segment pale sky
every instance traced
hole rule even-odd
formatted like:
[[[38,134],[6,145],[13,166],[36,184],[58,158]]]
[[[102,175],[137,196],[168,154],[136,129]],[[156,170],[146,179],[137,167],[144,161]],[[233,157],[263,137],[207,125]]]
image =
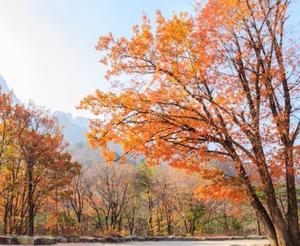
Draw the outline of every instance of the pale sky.
[[[98,63],[99,55],[94,48],[99,36],[106,34],[111,31],[116,36],[129,36],[133,25],[140,23],[143,12],[153,19],[156,9],[161,10],[164,15],[171,16],[174,11],[193,11],[193,0],[0,0],[0,73],[8,83],[9,87],[13,89],[15,93],[24,103],[31,99],[37,104],[53,110],[59,110],[72,113],[76,115],[83,115],[83,113],[76,110],[75,107],[84,96],[98,88],[107,89],[108,87],[103,77],[105,69]],[[290,23],[295,27],[300,27],[300,0],[294,0],[294,5],[292,9]]]

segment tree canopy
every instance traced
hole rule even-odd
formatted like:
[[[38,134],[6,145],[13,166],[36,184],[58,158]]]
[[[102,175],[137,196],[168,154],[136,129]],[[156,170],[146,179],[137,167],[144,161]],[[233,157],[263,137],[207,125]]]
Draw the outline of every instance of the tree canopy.
[[[205,6],[198,5],[194,14],[180,13],[167,20],[158,10],[156,17],[156,26],[152,25],[148,17],[144,16],[141,26],[133,26],[133,34],[131,38],[116,38],[111,34],[101,37],[96,48],[101,52],[101,62],[109,68],[106,77],[112,84],[112,90],[108,92],[98,91],[82,100],[80,107],[99,117],[91,122],[91,130],[88,136],[91,144],[100,147],[109,161],[116,157],[106,146],[110,141],[122,144],[124,154],[143,154],[149,164],[167,163],[173,166],[199,172],[219,185],[229,188],[240,186],[240,190],[228,194],[240,196],[246,194],[262,222],[273,245],[297,245],[300,240],[298,212],[296,193],[296,177],[299,170],[299,148],[297,140],[300,128],[299,117],[299,53],[295,45],[286,35],[285,25],[290,1],[286,0],[209,0]],[[279,206],[275,187],[278,183],[283,185],[286,193],[285,214]],[[264,193],[263,199],[257,193]]]

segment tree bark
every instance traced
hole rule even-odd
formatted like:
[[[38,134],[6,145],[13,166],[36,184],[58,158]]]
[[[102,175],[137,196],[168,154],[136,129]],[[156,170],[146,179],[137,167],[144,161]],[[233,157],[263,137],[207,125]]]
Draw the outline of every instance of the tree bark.
[[[33,191],[33,164],[30,160],[27,165],[28,185],[28,221],[29,225],[28,229],[28,233],[30,236],[34,236],[34,208]]]
[[[293,153],[292,148],[288,148],[287,151],[285,159],[286,159],[286,177],[287,197],[287,201],[288,205],[286,219],[288,226],[288,230],[290,233],[293,241],[297,243],[298,242],[300,242],[300,234],[298,220],[299,222],[298,213],[298,208],[296,190],[295,178],[295,174],[293,162]]]

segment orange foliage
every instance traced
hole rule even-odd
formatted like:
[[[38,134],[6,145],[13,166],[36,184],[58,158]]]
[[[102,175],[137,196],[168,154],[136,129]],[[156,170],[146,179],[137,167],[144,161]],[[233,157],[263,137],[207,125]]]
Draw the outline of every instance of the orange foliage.
[[[297,98],[300,89],[299,76],[299,57],[293,48],[284,46],[284,26],[288,1],[242,0],[210,0],[204,8],[199,8],[194,16],[185,13],[177,14],[167,21],[159,11],[156,17],[156,28],[152,30],[150,20],[145,16],[140,27],[135,25],[132,39],[121,38],[115,39],[111,34],[101,37],[96,48],[102,53],[101,61],[109,68],[105,78],[113,80],[111,92],[98,91],[82,100],[79,108],[90,111],[99,118],[92,121],[89,139],[93,146],[99,146],[105,154],[109,142],[121,143],[124,153],[143,154],[150,164],[164,163],[202,173],[214,182],[213,194],[219,197],[230,196],[243,199],[247,195],[263,221],[267,224],[272,220],[284,235],[278,236],[287,241],[284,225],[283,217],[277,203],[273,183],[285,182],[287,189],[289,213],[288,217],[292,240],[297,241],[299,229],[297,214],[297,203],[295,191],[295,158],[294,147],[300,128]],[[257,190],[264,191],[270,215],[264,208],[257,196]],[[269,227],[269,234],[276,239],[274,227]],[[237,191],[229,187],[225,189],[228,184],[239,186]],[[223,168],[223,163],[231,166],[230,172]],[[217,161],[220,165],[212,166],[213,160]]]
[[[1,197],[0,201],[1,209],[0,213],[3,220],[3,230],[5,234],[34,234],[34,219],[37,213],[46,207],[49,209],[50,205],[56,203],[53,199],[54,193],[65,189],[69,185],[80,170],[80,164],[71,161],[71,156],[65,152],[66,144],[61,133],[60,128],[55,119],[49,116],[48,113],[31,105],[28,107],[21,105],[13,105],[11,95],[0,93],[0,133],[1,137],[0,142],[0,191]],[[46,227],[47,229],[57,218],[57,214],[54,214]]]

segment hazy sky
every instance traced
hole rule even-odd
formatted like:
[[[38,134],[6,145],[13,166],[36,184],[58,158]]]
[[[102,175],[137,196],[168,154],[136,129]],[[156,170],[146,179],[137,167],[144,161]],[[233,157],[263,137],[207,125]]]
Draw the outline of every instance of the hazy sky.
[[[54,110],[60,110],[80,115],[81,112],[76,111],[75,107],[86,94],[91,93],[97,88],[108,88],[103,76],[104,72],[103,67],[98,63],[99,55],[94,48],[99,36],[103,35],[111,31],[115,36],[130,35],[132,25],[140,23],[143,11],[153,19],[156,9],[160,9],[164,15],[171,16],[174,11],[193,11],[193,0],[0,0],[0,72],[18,97],[26,103],[31,98],[38,104]],[[294,27],[300,26],[300,0],[294,0],[290,21]]]

